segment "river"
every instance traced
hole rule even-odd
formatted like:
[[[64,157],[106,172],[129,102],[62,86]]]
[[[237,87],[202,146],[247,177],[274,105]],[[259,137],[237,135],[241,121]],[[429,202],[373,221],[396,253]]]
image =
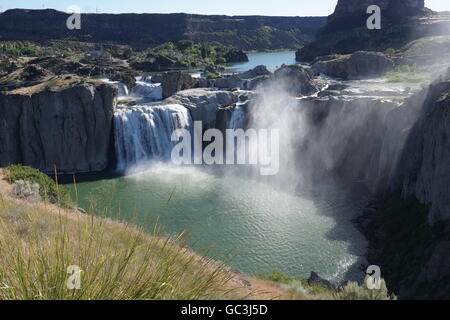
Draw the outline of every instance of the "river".
[[[197,252],[225,261],[234,268],[248,274],[265,273],[277,270],[298,278],[307,278],[312,270],[337,283],[345,279],[361,280],[364,276],[359,267],[365,263],[366,242],[351,221],[360,213],[367,200],[361,191],[345,192],[338,188],[316,186],[312,189],[299,191],[292,187],[289,192],[269,183],[260,181],[235,172],[225,174],[223,170],[198,166],[175,167],[167,163],[148,164],[136,173],[121,176],[112,172],[77,176],[76,193],[74,185],[69,185],[73,198],[78,198],[78,205],[87,209],[92,205],[100,212],[112,218],[135,222],[151,231],[157,218],[168,234],[175,234],[186,231],[191,239],[190,243]],[[190,116],[172,106],[155,108],[151,107],[131,112],[118,110],[115,116],[116,138],[123,142],[117,148],[117,158],[123,169],[140,159],[156,157],[163,162],[170,149],[170,143],[163,143],[169,136],[166,129],[176,126],[188,127],[191,123]],[[249,62],[232,66],[238,72],[264,63],[270,70],[280,65],[294,63],[295,51],[251,54]]]

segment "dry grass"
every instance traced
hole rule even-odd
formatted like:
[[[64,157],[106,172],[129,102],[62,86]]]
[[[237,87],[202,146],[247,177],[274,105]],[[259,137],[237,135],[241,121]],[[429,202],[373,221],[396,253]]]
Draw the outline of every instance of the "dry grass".
[[[76,211],[62,208],[43,202],[31,204],[22,200],[14,199],[9,196],[11,187],[4,181],[0,181],[0,265],[0,299],[55,299],[105,300],[144,299],[148,300],[171,299],[260,299],[291,298],[290,294],[273,284],[231,272],[223,263],[201,257],[184,246],[183,235],[174,238],[160,237],[160,229],[156,227],[148,232],[133,225],[82,214]],[[78,291],[68,289],[67,284],[71,275],[67,270],[74,264],[81,269],[81,287]],[[251,284],[251,288],[243,284],[246,280]]]

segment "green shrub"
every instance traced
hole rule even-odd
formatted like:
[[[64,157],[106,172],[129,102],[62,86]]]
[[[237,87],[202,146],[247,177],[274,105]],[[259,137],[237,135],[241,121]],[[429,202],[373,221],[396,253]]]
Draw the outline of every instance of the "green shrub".
[[[295,279],[281,272],[275,270],[268,274],[261,273],[257,274],[257,277],[261,279],[278,283],[283,284],[291,284],[293,283]]]
[[[382,278],[381,282],[381,286],[380,290],[369,290],[365,282],[362,286],[355,282],[350,282],[344,287],[336,290],[334,289],[319,285],[310,285],[307,280],[298,280],[278,271],[273,271],[268,274],[257,274],[257,277],[263,280],[275,282],[283,288],[291,293],[293,297],[300,296],[308,298],[327,300],[396,300],[398,297],[389,294],[386,283]]]
[[[209,79],[216,79],[221,78],[220,74],[216,73],[207,72],[206,74],[206,78]]]
[[[379,290],[373,290],[367,288],[366,282],[361,286],[355,282],[349,282],[345,287],[338,291],[333,295],[336,300],[398,300],[394,295],[390,296],[385,281],[381,278],[381,286]]]
[[[38,183],[40,186],[40,195],[44,200],[54,204],[57,204],[63,207],[69,208],[73,206],[71,199],[67,190],[64,186],[59,185],[53,180],[48,176],[33,168],[27,166],[17,165],[12,165],[6,168],[6,178],[12,183],[13,183],[19,180],[22,180],[34,183]]]
[[[385,50],[385,54],[388,55],[394,55],[396,52],[397,51],[393,48],[389,48]]]

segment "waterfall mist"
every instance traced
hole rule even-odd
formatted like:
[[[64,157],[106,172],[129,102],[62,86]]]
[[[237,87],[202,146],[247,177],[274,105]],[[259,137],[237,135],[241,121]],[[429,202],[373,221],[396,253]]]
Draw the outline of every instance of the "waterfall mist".
[[[403,103],[399,100],[377,97],[348,97],[344,96],[319,98],[316,94],[309,97],[297,98],[290,95],[285,80],[274,82],[268,82],[256,90],[256,98],[252,100],[247,115],[249,128],[275,128],[280,130],[280,171],[276,176],[265,178],[269,183],[277,185],[288,191],[301,190],[309,190],[322,187],[335,187],[349,186],[356,181],[374,193],[386,187],[405,143],[408,128],[415,122],[426,93],[407,99]]]

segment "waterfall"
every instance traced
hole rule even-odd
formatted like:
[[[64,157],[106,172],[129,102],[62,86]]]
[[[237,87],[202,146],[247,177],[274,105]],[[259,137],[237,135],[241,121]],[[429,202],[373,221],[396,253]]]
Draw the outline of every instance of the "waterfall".
[[[120,109],[116,110],[114,117],[115,131],[115,142],[117,162],[117,169],[124,170],[131,166],[153,160],[160,161],[166,161],[170,159],[171,152],[173,147],[177,143],[171,141],[171,136],[175,129],[186,129],[190,130],[193,126],[193,122],[188,109],[180,105],[174,104],[161,106],[146,106]]]
[[[230,120],[228,125],[228,129],[245,129],[247,119],[246,117],[246,113],[243,107],[239,106],[239,104],[238,104],[233,112]]]
[[[131,95],[137,97],[142,97],[146,99],[148,101],[157,101],[162,100],[163,96],[163,94],[161,84],[150,83],[143,81],[137,81],[135,87],[131,90]]]
[[[129,95],[129,90],[127,86],[125,84],[118,81],[114,81],[107,79],[101,79],[101,81],[114,85],[118,90],[118,96],[121,97],[125,97]]]

